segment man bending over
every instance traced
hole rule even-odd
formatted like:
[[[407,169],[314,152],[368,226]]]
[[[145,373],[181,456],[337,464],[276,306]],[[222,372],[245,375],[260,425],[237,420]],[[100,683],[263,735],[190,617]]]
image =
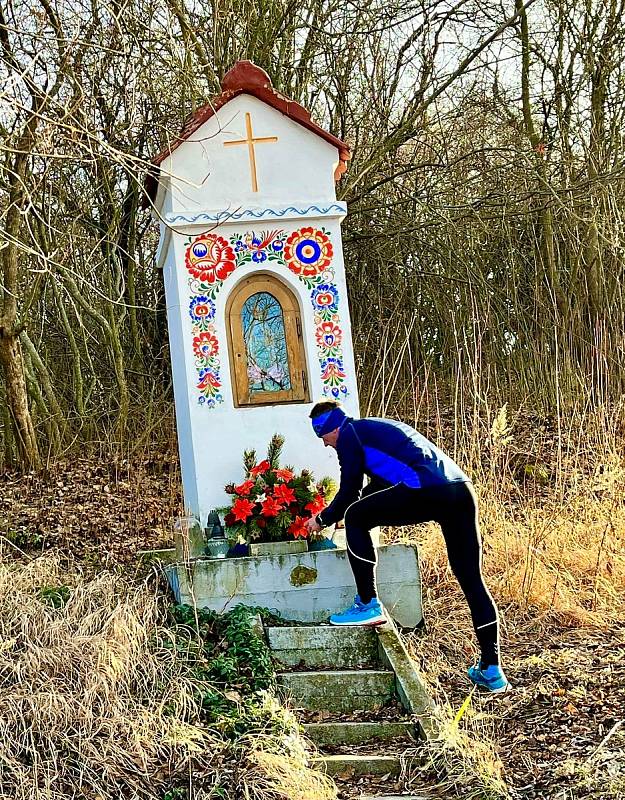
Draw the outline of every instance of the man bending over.
[[[314,431],[324,444],[336,449],[341,471],[340,487],[332,503],[322,512],[307,522],[309,532],[315,532],[344,518],[349,559],[358,592],[351,607],[329,618],[333,625],[376,625],[385,622],[384,610],[377,596],[376,581],[376,554],[370,534],[371,529],[380,525],[408,525],[434,521],[440,524],[446,545],[449,562],[468,603],[482,657],[468,672],[471,681],[493,692],[502,692],[508,688],[508,682],[499,663],[499,624],[497,608],[484,582],[481,570],[481,546],[475,493],[469,478],[448,456],[410,426],[394,420],[368,418],[356,420],[346,415],[337,401],[324,401],[315,405],[310,414]],[[365,474],[371,479],[369,485],[362,491]]]

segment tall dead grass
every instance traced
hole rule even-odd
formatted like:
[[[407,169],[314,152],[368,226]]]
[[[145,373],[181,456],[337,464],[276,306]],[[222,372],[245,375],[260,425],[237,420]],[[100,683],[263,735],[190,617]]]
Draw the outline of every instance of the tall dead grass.
[[[271,730],[240,751],[202,724],[198,697],[204,685],[175,648],[165,646],[172,633],[162,626],[158,600],[144,588],[126,587],[110,572],[87,582],[67,575],[56,560],[38,559],[24,567],[0,565],[0,797],[18,800],[46,800],[134,798],[161,800],[173,785],[196,787],[209,796],[213,786],[224,797],[245,793],[264,800],[291,797],[313,800],[336,797],[330,787],[306,767],[305,754],[283,738],[272,742]],[[283,776],[275,780],[266,772],[273,768],[254,754],[252,770],[240,768],[263,743],[270,743],[298,766],[298,793],[285,795]],[[67,603],[54,606],[46,596],[46,588],[73,582]]]
[[[567,627],[608,629],[621,619],[625,610],[625,471],[622,446],[623,408],[603,406],[592,412],[576,408],[549,420],[533,418],[524,413],[509,414],[505,407],[472,416],[470,425],[456,427],[456,458],[471,475],[478,491],[484,554],[483,572],[500,609],[504,660],[508,641],[535,642],[538,655],[554,633]],[[441,786],[467,797],[506,797],[501,764],[497,756],[496,719],[483,704],[470,702],[460,724],[453,724],[461,701],[449,702],[448,689],[478,654],[467,605],[451,572],[440,529],[434,524],[387,531],[387,538],[419,545],[427,636],[409,635],[407,647],[428,675],[444,714],[443,727],[449,734],[433,744],[432,761],[441,768]],[[438,428],[442,445],[445,441],[444,428]],[[604,788],[605,797],[621,796]]]
[[[509,621],[531,618],[556,621],[561,625],[607,626],[625,612],[625,466],[622,441],[623,408],[602,408],[590,414],[573,412],[540,424],[519,413],[516,417],[503,408],[461,431],[456,457],[472,477],[478,493],[484,554],[483,569],[490,587]],[[466,606],[449,567],[441,532],[434,524],[387,532],[387,539],[418,542],[429,605],[429,616],[435,618],[439,604],[445,619],[453,608]]]

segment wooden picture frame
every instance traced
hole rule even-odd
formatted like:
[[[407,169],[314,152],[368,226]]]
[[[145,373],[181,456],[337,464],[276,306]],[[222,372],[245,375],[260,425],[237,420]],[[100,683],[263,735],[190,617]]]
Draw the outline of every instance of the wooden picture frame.
[[[232,292],[226,304],[226,324],[234,401],[235,407],[239,407],[309,401],[308,379],[303,338],[303,331],[299,303],[294,293],[275,276],[265,273],[256,273],[241,281]],[[258,293],[267,293],[277,300],[282,310],[287,352],[287,358],[290,376],[290,389],[286,390],[259,392],[251,392],[249,386],[247,353],[243,334],[242,313],[244,305],[249,298]]]

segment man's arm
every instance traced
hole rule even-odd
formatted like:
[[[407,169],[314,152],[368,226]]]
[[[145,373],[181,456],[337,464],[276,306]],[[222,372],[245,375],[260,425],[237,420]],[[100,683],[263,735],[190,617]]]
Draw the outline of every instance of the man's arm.
[[[326,527],[343,519],[345,512],[350,505],[359,499],[363,484],[364,476],[364,455],[363,450],[352,424],[348,424],[340,432],[337,450],[341,473],[339,490],[333,501],[324,511],[317,515],[317,519],[322,527]]]

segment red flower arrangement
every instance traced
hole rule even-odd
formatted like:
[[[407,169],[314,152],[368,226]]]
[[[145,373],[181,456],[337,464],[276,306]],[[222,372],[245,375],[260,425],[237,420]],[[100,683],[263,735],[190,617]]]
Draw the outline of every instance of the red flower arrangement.
[[[279,461],[285,438],[276,433],[270,441],[266,459],[257,464],[255,451],[246,451],[244,455],[245,480],[237,486],[230,484],[225,487],[227,493],[233,496],[231,505],[223,509],[225,525],[229,530],[229,534],[241,537],[245,542],[276,541],[308,537],[305,522],[326,507],[336,490],[336,483],[329,477],[316,482],[309,470],[302,470],[298,476],[291,468],[280,468]]]

